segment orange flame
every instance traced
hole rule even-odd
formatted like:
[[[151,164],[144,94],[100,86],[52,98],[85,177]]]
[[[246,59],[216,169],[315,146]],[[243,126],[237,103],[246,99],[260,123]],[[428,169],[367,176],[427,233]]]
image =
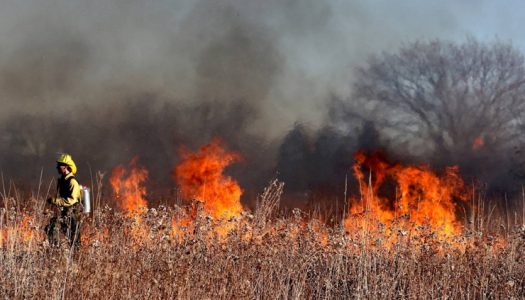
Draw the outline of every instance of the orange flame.
[[[172,221],[172,225],[171,236],[176,239],[178,240],[182,240],[186,235],[188,233],[188,229],[193,225],[193,220],[188,217],[183,217],[185,218],[174,218]]]
[[[412,226],[429,225],[442,238],[450,237],[461,232],[461,227],[456,217],[455,211],[456,207],[455,201],[467,201],[464,191],[464,184],[459,175],[459,167],[450,167],[445,170],[445,174],[441,177],[432,172],[428,166],[411,166],[391,165],[378,153],[368,156],[363,152],[358,152],[355,156],[356,162],[353,169],[361,190],[361,201],[353,201],[350,211],[351,215],[345,222],[348,230],[356,222],[355,217],[364,212],[370,214],[378,221],[390,227],[396,218],[402,217],[408,221],[401,226]],[[387,179],[391,179],[395,185],[395,196],[389,198],[381,195],[383,189],[388,188]],[[369,176],[365,176],[366,171],[370,171]]]
[[[228,218],[239,216],[242,210],[242,206],[240,202],[242,191],[238,183],[230,177],[223,174],[225,168],[232,163],[240,160],[240,155],[233,152],[229,152],[222,147],[220,139],[214,139],[211,143],[202,147],[196,153],[191,153],[185,148],[181,148],[180,153],[183,162],[176,166],[172,174],[179,186],[183,197],[189,199],[193,198],[204,202],[204,211],[216,218]]]
[[[130,169],[129,173],[121,164],[113,169],[110,179],[110,183],[114,193],[117,197],[118,204],[128,215],[135,215],[143,212],[146,207],[147,209],[147,202],[145,198],[146,194],[146,188],[144,187],[144,183],[147,179],[148,175],[148,171],[141,167],[137,166],[138,157],[134,157],[129,164]]]
[[[27,243],[36,238],[40,236],[31,225],[34,224],[34,217],[30,216],[24,213],[16,223],[6,226],[6,228],[0,229],[0,248],[12,242],[23,243]]]
[[[146,191],[144,184],[148,177],[148,171],[144,168],[137,166],[138,157],[134,157],[129,164],[130,169],[128,172],[121,164],[113,169],[110,179],[110,183],[117,200],[118,205],[124,210],[127,215],[133,219],[133,223],[131,229],[131,235],[137,240],[143,242],[147,236],[146,228],[142,226],[143,220],[142,214],[147,210]]]

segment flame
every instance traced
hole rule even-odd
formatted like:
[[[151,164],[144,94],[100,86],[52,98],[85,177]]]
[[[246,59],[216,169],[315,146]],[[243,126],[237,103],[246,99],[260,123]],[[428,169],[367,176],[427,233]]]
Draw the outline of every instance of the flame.
[[[480,137],[475,138],[473,142],[472,147],[473,150],[477,150],[484,146],[485,145],[485,141],[484,141],[483,137],[479,136]]]
[[[192,207],[187,207],[176,213],[172,219],[171,237],[177,240],[181,241],[185,237],[189,235],[195,228],[195,220],[198,213],[196,205],[194,201],[191,206]]]
[[[175,217],[172,221],[172,228],[171,235],[174,239],[179,240],[183,240],[183,239],[186,235],[194,223],[192,218],[187,217],[183,218],[179,218]]]
[[[17,222],[9,225],[4,228],[0,229],[0,247],[4,246],[11,242],[22,243],[27,243],[35,239],[39,235],[32,226],[35,222],[34,217],[23,213]]]
[[[172,174],[179,186],[183,198],[197,200],[192,203],[192,210],[189,217],[172,220],[172,235],[179,239],[185,232],[181,228],[195,227],[195,222],[198,215],[203,213],[217,219],[214,230],[220,237],[224,237],[234,228],[233,217],[239,217],[242,211],[242,206],[240,202],[242,190],[237,182],[230,177],[223,174],[225,168],[232,163],[242,159],[238,153],[228,151],[223,148],[219,139],[215,138],[211,143],[203,146],[194,153],[185,148],[181,148],[179,152],[182,160],[174,169]]]
[[[345,222],[346,228],[351,229],[357,225],[362,226],[366,220],[361,216],[367,215],[387,226],[389,232],[392,232],[395,223],[406,229],[420,226],[429,225],[440,238],[447,238],[461,233],[460,223],[456,218],[456,201],[466,201],[467,197],[464,188],[464,184],[459,175],[459,167],[448,167],[441,177],[432,172],[428,166],[413,166],[391,165],[383,157],[381,153],[377,152],[369,156],[360,151],[355,156],[356,162],[352,168],[360,186],[361,200],[354,199],[351,204],[350,215]],[[388,198],[381,195],[381,189],[387,185],[387,179],[392,179],[395,185],[395,196]],[[365,171],[369,171],[369,176],[365,176]]]
[[[148,171],[141,167],[137,166],[138,157],[134,157],[129,164],[130,169],[129,173],[121,164],[113,169],[110,179],[110,183],[117,200],[118,205],[129,215],[136,215],[142,213],[147,207],[147,202],[145,198],[146,194],[146,190],[144,183],[148,177]]]
[[[119,206],[133,221],[131,229],[131,235],[137,240],[144,241],[147,236],[146,228],[142,226],[143,220],[142,215],[147,211],[147,202],[145,198],[146,194],[146,188],[144,184],[148,177],[148,171],[144,168],[137,165],[138,157],[136,156],[129,162],[129,172],[121,164],[113,169],[110,179],[110,183]]]
[[[240,155],[233,152],[229,152],[222,147],[220,139],[214,139],[211,143],[204,146],[194,153],[189,152],[186,148],[181,148],[180,155],[182,159],[181,163],[176,166],[172,174],[178,184],[183,197],[189,199],[197,199],[204,202],[204,211],[215,218],[229,218],[239,216],[242,210],[242,206],[240,200],[242,190],[237,182],[230,177],[223,174],[225,168],[232,163],[240,160]]]
[[[20,226],[19,225],[19,230],[18,234],[20,239],[26,242],[30,241],[35,235],[34,229],[31,226],[31,224],[34,224],[34,217],[27,215],[23,215]]]

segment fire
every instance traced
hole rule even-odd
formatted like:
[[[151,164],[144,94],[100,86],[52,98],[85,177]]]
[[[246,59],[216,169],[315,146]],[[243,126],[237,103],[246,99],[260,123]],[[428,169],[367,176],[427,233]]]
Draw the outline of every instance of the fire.
[[[148,177],[148,171],[144,168],[137,165],[138,157],[135,157],[130,161],[129,166],[130,170],[128,172],[121,164],[113,169],[110,179],[110,183],[116,198],[118,204],[133,221],[131,231],[131,235],[136,239],[140,241],[144,241],[147,234],[146,229],[143,225],[143,213],[147,210],[146,191],[144,184]]]
[[[36,238],[40,238],[40,234],[32,227],[35,222],[33,217],[23,213],[16,223],[6,226],[6,228],[0,229],[0,247],[4,246],[11,242],[23,243],[27,243]]]
[[[174,169],[172,174],[179,186],[182,196],[187,199],[198,200],[193,202],[191,211],[188,217],[180,219],[174,219],[172,223],[172,235],[179,238],[184,232],[180,228],[189,228],[201,212],[216,219],[219,224],[215,227],[215,231],[219,236],[223,237],[234,228],[234,224],[227,221],[234,217],[239,217],[242,211],[242,206],[240,202],[242,190],[237,182],[230,177],[223,174],[225,168],[232,163],[240,160],[241,158],[239,154],[225,150],[222,146],[220,140],[216,138],[210,143],[202,147],[194,153],[185,148],[181,148],[179,152],[182,160]]]
[[[22,219],[21,223],[19,227],[19,232],[18,234],[20,239],[26,242],[30,241],[35,235],[33,228],[31,228],[31,224],[35,223],[34,222],[34,218],[33,217],[28,215],[24,215]]]
[[[178,240],[182,240],[188,231],[192,226],[193,225],[193,221],[191,218],[187,217],[179,218],[175,217],[172,221],[172,227],[171,236],[176,239]]]
[[[181,148],[180,153],[182,159],[181,163],[175,167],[172,174],[178,184],[183,197],[187,199],[196,199],[204,202],[204,211],[215,218],[222,218],[226,219],[240,215],[242,208],[240,201],[242,190],[237,182],[230,177],[223,174],[225,168],[232,163],[240,160],[240,155],[233,152],[229,152],[222,147],[219,139],[214,139],[211,143],[204,146],[194,153],[189,152],[186,148]]]
[[[472,144],[472,148],[473,150],[477,150],[484,146],[485,145],[485,141],[484,141],[483,137],[479,136],[480,137],[475,138]]]
[[[363,220],[358,217],[364,214],[369,214],[374,219],[385,225],[392,231],[394,222],[404,228],[412,228],[427,225],[442,238],[450,237],[461,232],[460,222],[456,218],[456,201],[467,201],[464,191],[464,184],[458,173],[459,169],[455,167],[449,167],[441,177],[432,172],[428,166],[413,166],[391,165],[378,153],[368,156],[363,152],[358,152],[355,156],[356,162],[353,169],[360,188],[361,196],[361,201],[354,200],[350,210],[351,215],[345,221],[348,230],[357,225],[362,225]],[[391,192],[395,189],[394,194],[390,197],[381,195],[388,186],[388,180],[392,180],[395,187],[390,186]],[[368,170],[369,176],[365,175]]]
[[[130,169],[129,173],[121,164],[113,169],[110,179],[110,183],[117,200],[118,205],[129,215],[135,215],[143,212],[146,207],[147,209],[147,202],[145,198],[146,190],[144,183],[148,177],[148,171],[141,167],[137,166],[138,157],[134,157],[129,164]]]

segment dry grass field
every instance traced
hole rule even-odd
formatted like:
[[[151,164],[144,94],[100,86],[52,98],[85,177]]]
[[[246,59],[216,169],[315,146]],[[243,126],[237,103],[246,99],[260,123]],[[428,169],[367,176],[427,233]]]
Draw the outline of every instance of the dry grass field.
[[[360,224],[366,224],[350,231],[345,227],[328,228],[320,221],[297,210],[287,216],[277,215],[275,210],[283,185],[274,181],[261,196],[257,210],[225,221],[219,221],[207,215],[198,202],[193,204],[194,215],[186,226],[177,226],[177,220],[184,220],[191,209],[161,207],[146,209],[134,215],[99,206],[91,216],[84,219],[81,248],[69,248],[65,241],[59,248],[50,247],[44,238],[43,229],[52,210],[43,206],[43,198],[20,199],[6,197],[0,215],[1,240],[0,257],[0,296],[5,299],[122,299],[337,299],[359,298],[372,299],[438,298],[461,299],[517,299],[525,297],[525,228],[519,226],[506,230],[505,234],[490,236],[488,232],[469,230],[443,240],[428,226],[417,226],[396,230],[394,225],[385,231],[371,218],[361,216]]]
[[[456,168],[449,168],[440,176],[425,167],[391,165],[379,158],[357,155],[354,173],[359,184],[359,198],[349,196],[349,208],[341,220],[324,222],[321,213],[307,213],[297,209],[288,212],[278,208],[285,184],[274,179],[260,195],[252,212],[242,207],[240,200],[241,189],[233,179],[223,174],[224,168],[237,158],[216,143],[212,143],[193,153],[184,153],[173,174],[184,199],[197,199],[180,206],[152,206],[147,203],[145,184],[148,173],[135,159],[128,165],[115,167],[109,180],[112,193],[103,196],[103,175],[99,173],[92,184],[94,212],[83,216],[81,246],[71,248],[64,237],[58,247],[50,246],[42,230],[57,209],[44,204],[52,183],[47,192],[41,183],[37,191],[26,195],[10,185],[2,190],[0,217],[0,298],[8,299],[355,299],[523,299],[525,295],[525,209],[503,209],[466,188]],[[396,183],[395,198],[387,198],[380,188],[388,178]]]

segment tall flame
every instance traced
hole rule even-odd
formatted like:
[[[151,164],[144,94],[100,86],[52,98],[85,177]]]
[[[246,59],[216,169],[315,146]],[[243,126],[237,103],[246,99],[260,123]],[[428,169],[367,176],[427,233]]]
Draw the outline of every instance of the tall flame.
[[[240,215],[242,208],[240,201],[242,190],[237,182],[230,177],[223,174],[225,168],[232,163],[240,160],[240,155],[234,152],[230,152],[224,149],[221,145],[221,141],[216,138],[209,144],[202,147],[196,152],[192,153],[185,148],[181,148],[180,153],[182,160],[175,168],[172,173],[179,186],[182,196],[188,199],[196,199],[204,202],[204,211],[216,218],[229,218]]]
[[[110,183],[114,193],[117,197],[117,203],[128,215],[135,215],[141,213],[147,206],[147,202],[145,198],[146,194],[146,189],[144,184],[148,177],[148,171],[145,169],[137,165],[138,157],[134,157],[129,164],[130,169],[128,172],[121,164],[113,169],[110,179]]]
[[[130,233],[133,238],[139,242],[145,242],[147,235],[147,231],[143,225],[143,214],[147,209],[147,202],[145,198],[146,194],[146,188],[144,184],[148,177],[148,171],[144,168],[137,165],[138,157],[134,157],[129,164],[129,172],[121,165],[114,168],[110,178],[110,182],[118,204],[133,221]]]
[[[378,153],[368,156],[363,152],[358,152],[355,156],[356,162],[353,169],[361,190],[361,201],[353,201],[350,212],[352,215],[346,221],[347,228],[352,226],[352,218],[364,212],[371,213],[377,220],[386,225],[390,225],[396,217],[403,217],[409,220],[405,225],[430,225],[442,238],[459,233],[461,229],[455,213],[456,206],[455,201],[466,201],[467,197],[464,191],[464,184],[459,175],[459,167],[449,167],[441,177],[432,172],[428,166],[413,166],[391,165]],[[387,178],[393,180],[395,184],[395,194],[390,197],[381,196],[380,189],[385,186]],[[365,172],[369,172],[369,176],[365,176]]]

